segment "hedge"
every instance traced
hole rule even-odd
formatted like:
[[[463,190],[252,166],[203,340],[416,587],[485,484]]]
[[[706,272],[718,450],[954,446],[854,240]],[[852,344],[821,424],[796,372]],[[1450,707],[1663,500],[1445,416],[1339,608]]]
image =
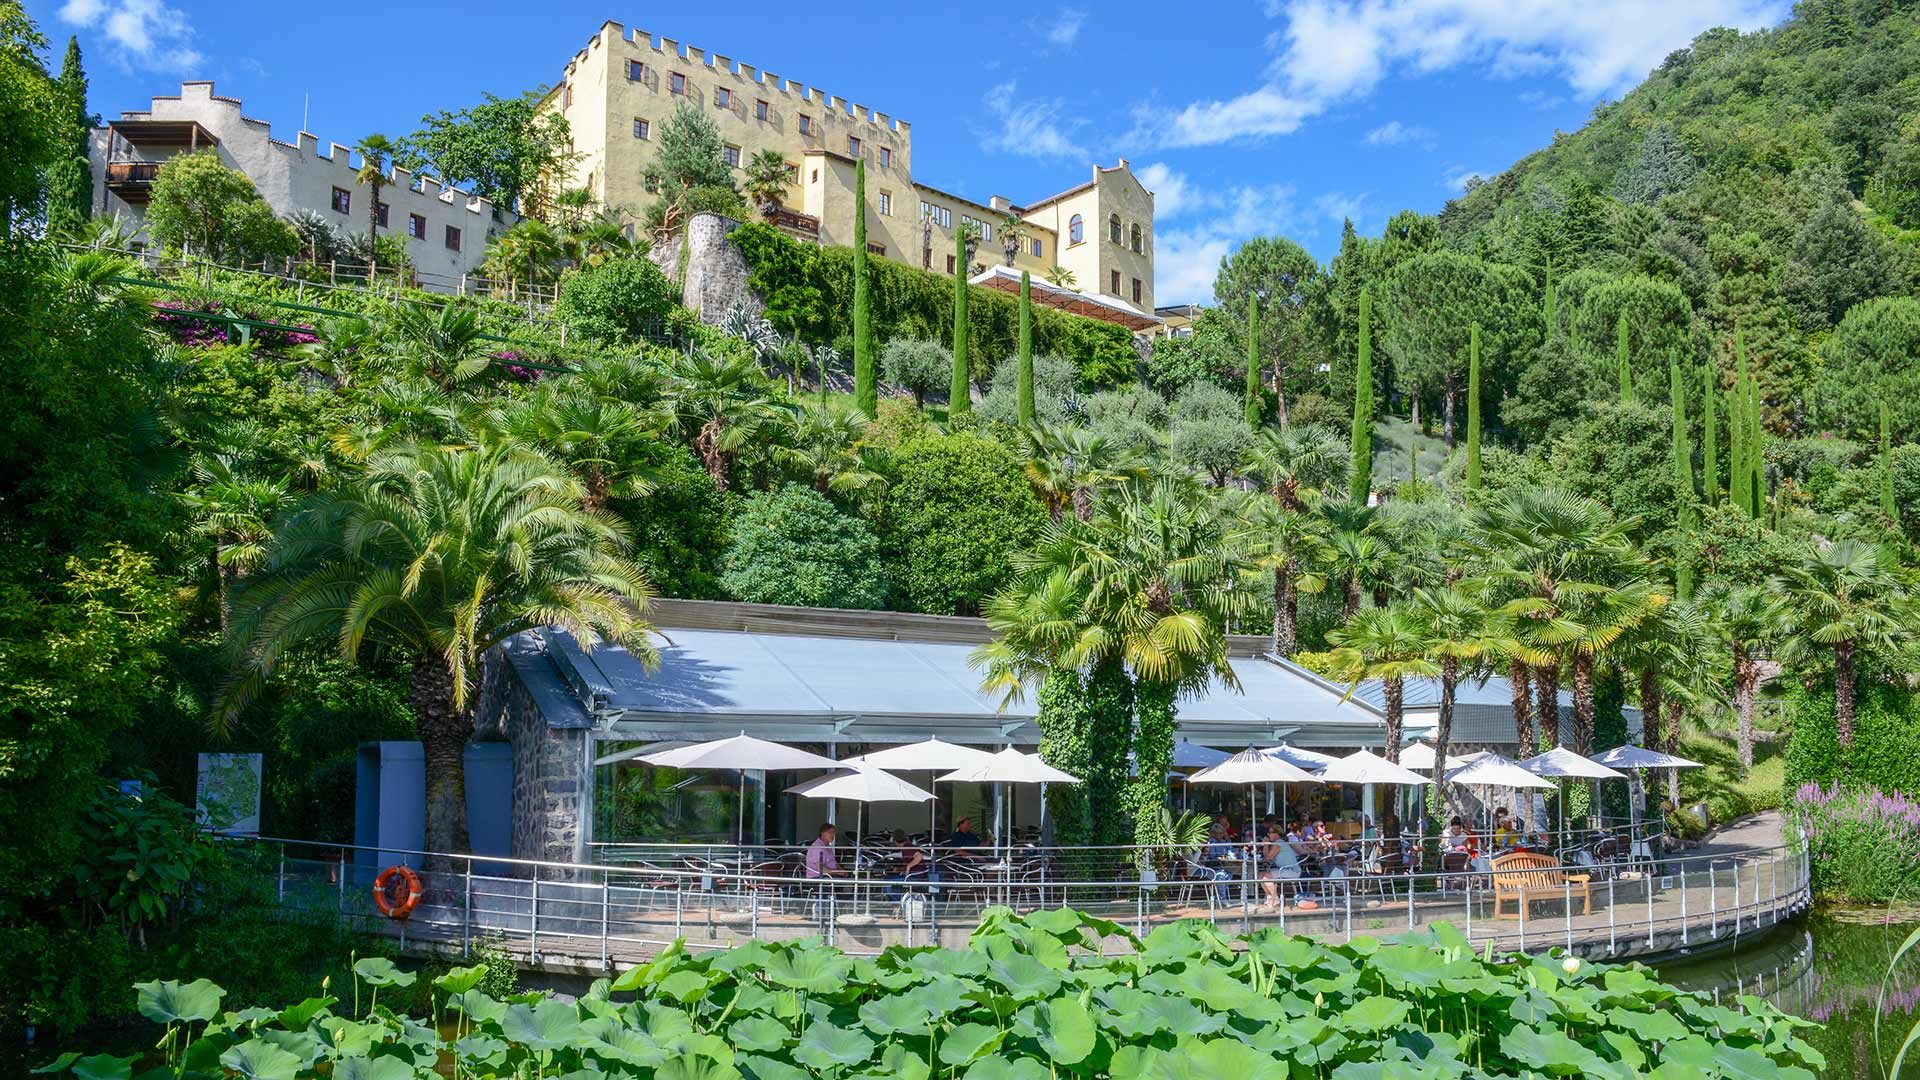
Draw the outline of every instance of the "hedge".
[[[1786,750],[1784,790],[1788,798],[1805,783],[1826,787],[1842,780],[1849,789],[1876,788],[1884,792],[1920,794],[1920,697],[1906,689],[1863,678],[1857,684],[1854,743],[1844,765],[1836,733],[1833,690],[1829,683],[1812,690],[1796,685],[1789,689],[1786,710],[1793,729]]]
[[[767,303],[767,316],[779,330],[815,344],[831,344],[850,334],[853,286],[851,248],[812,245],[795,240],[757,221],[735,229],[730,238],[751,269],[749,287]],[[882,342],[901,337],[942,341],[953,332],[954,287],[950,277],[883,259],[868,262],[875,339]],[[1139,361],[1132,334],[1124,327],[1036,306],[1032,327],[1035,353],[1052,353],[1075,363],[1083,387],[1088,390],[1134,382]],[[996,365],[1015,356],[1018,342],[1018,297],[975,286],[969,294],[969,352],[974,383],[983,384]]]

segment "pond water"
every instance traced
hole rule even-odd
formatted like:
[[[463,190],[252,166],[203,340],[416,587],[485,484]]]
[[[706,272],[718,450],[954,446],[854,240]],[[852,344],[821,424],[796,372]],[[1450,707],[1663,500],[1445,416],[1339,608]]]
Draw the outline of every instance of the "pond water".
[[[1711,956],[1656,965],[1663,977],[1683,988],[1727,995],[1746,993],[1763,997],[1782,1009],[1825,1025],[1805,1036],[1829,1059],[1826,1076],[1842,1080],[1884,1080],[1884,1069],[1920,1013],[1920,949],[1906,957],[1888,988],[1888,1010],[1881,1023],[1882,1055],[1876,1059],[1873,1042],[1873,1021],[1881,983],[1893,953],[1920,922],[1920,911],[1889,917],[1885,910],[1822,910],[1788,925],[1754,945]],[[1911,1062],[1904,1071],[1913,1075]]]

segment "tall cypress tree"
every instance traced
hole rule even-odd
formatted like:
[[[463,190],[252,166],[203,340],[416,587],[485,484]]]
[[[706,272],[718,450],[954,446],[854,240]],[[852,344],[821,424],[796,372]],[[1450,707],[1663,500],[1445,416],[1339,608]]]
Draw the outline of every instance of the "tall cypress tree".
[[[1370,318],[1371,308],[1371,289],[1363,287],[1359,300],[1358,325],[1358,348],[1351,432],[1351,453],[1349,495],[1350,502],[1360,505],[1367,503],[1371,490],[1372,457],[1371,432],[1373,406],[1371,361],[1372,353]]]
[[[1257,293],[1250,293],[1248,300],[1248,349],[1246,361],[1244,396],[1244,414],[1248,426],[1256,430],[1260,427],[1262,418],[1259,343],[1259,303]]]
[[[855,164],[855,213],[853,266],[854,286],[854,332],[855,402],[857,409],[870,418],[877,416],[877,377],[871,325],[871,304],[868,261],[864,162],[864,158]]]
[[[1710,358],[1703,368],[1703,466],[1702,493],[1703,501],[1709,506],[1717,504],[1719,497],[1719,485],[1717,419],[1719,393],[1714,362]]]
[[[1883,399],[1879,408],[1879,476],[1881,509],[1889,519],[1897,522],[1899,518],[1898,509],[1895,499],[1892,473],[1889,406]]]
[[[1553,266],[1550,254],[1546,260],[1545,273],[1544,315],[1545,327],[1545,335],[1550,338],[1554,331],[1557,314],[1557,285],[1553,276]]]
[[[85,222],[92,214],[93,191],[89,147],[93,118],[87,108],[88,85],[77,37],[70,37],[60,73],[55,85],[64,114],[64,153],[54,160],[47,172],[47,232],[56,236],[70,231]]]
[[[1745,462],[1745,439],[1747,428],[1744,422],[1744,399],[1743,384],[1737,381],[1727,394],[1729,471],[1728,476],[1728,498],[1731,505],[1743,512],[1748,512],[1749,500],[1745,487],[1749,474]]]
[[[1762,402],[1756,378],[1750,376],[1748,380],[1747,420],[1751,428],[1748,440],[1748,460],[1751,476],[1748,487],[1751,502],[1750,513],[1756,520],[1762,516],[1768,497],[1765,475],[1764,452],[1765,438],[1762,420]]]
[[[1476,322],[1470,326],[1467,401],[1467,457],[1465,471],[1465,485],[1470,498],[1480,487],[1481,462],[1480,360],[1480,324]]]
[[[1033,358],[1032,345],[1032,314],[1030,273],[1024,269],[1021,274],[1021,285],[1018,324],[1017,414],[1020,424],[1031,426],[1035,421]]]
[[[1671,446],[1672,464],[1679,503],[1677,523],[1683,537],[1694,529],[1695,521],[1695,493],[1688,433],[1684,383],[1679,363],[1670,361],[1670,391],[1672,418]],[[1693,591],[1692,567],[1677,552],[1675,562],[1676,593],[1682,599],[1689,599]]]
[[[1633,388],[1629,339],[1629,328],[1627,318],[1624,312],[1617,319],[1617,358],[1620,400],[1624,402],[1633,400]]]
[[[971,412],[971,389],[968,350],[969,329],[968,320],[968,289],[964,232],[955,230],[956,266],[952,355],[953,365],[949,396],[949,420]]]

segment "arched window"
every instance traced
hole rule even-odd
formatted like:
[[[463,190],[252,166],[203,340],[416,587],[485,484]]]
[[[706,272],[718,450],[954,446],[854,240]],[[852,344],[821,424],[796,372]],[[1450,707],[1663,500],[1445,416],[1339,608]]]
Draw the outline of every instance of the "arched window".
[[[1131,226],[1130,235],[1130,247],[1133,252],[1137,253],[1141,253],[1143,249],[1143,239],[1142,230],[1139,224],[1136,223]]]
[[[1069,244],[1077,244],[1084,241],[1084,223],[1081,215],[1075,214],[1070,218],[1069,229]]]
[[[1111,242],[1118,244],[1122,243],[1122,227],[1120,218],[1117,213],[1110,216],[1109,225],[1109,235]]]

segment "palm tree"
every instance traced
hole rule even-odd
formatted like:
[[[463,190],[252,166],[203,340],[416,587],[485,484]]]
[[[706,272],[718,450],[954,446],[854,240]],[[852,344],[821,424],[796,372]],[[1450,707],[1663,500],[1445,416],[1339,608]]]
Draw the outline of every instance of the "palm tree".
[[[1441,588],[1415,588],[1411,603],[1414,617],[1418,619],[1428,648],[1428,657],[1437,662],[1440,685],[1433,777],[1435,790],[1440,790],[1451,738],[1453,716],[1458,684],[1462,674],[1478,668],[1486,657],[1500,653],[1507,638],[1505,622],[1489,610],[1471,588],[1456,584]]]
[[[369,238],[378,235],[381,187],[386,183],[391,160],[396,148],[395,144],[383,134],[375,132],[363,138],[354,148],[362,155],[362,164],[356,175],[356,183],[368,185],[371,193],[368,206]]]
[[[1360,610],[1363,593],[1368,587],[1377,587],[1383,577],[1387,562],[1388,552],[1384,543],[1366,529],[1336,528],[1329,537],[1325,567],[1330,580],[1340,583],[1343,591],[1342,619],[1350,622]]]
[[[630,257],[635,254],[636,248],[624,225],[611,212],[604,211],[566,230],[564,237],[565,256],[580,267],[597,267],[615,259]]]
[[[1273,599],[1271,649],[1277,656],[1290,657],[1298,650],[1298,598],[1301,593],[1318,593],[1326,587],[1327,577],[1321,570],[1331,555],[1325,518],[1315,513],[1290,510],[1280,501],[1258,493],[1237,493],[1229,489],[1228,497],[1239,514],[1242,539],[1254,568],[1268,577]]]
[[[1043,277],[1054,286],[1078,292],[1077,278],[1074,272],[1062,266],[1056,264],[1047,268],[1043,273]]]
[[[824,495],[853,495],[863,500],[884,496],[887,487],[883,449],[862,445],[868,421],[862,412],[843,403],[807,406],[789,419],[784,443],[773,447],[773,457]]]
[[[594,216],[598,201],[591,188],[586,186],[565,188],[552,201],[554,224],[560,232],[567,234],[575,232]]]
[[[297,347],[294,351],[302,364],[327,377],[337,387],[345,387],[353,381],[355,361],[372,353],[378,346],[380,337],[371,323],[357,315],[328,316],[319,321],[314,341]]]
[[[1083,428],[1070,425],[1056,427],[1038,423],[1017,431],[1024,453],[1023,472],[1055,522],[1069,509],[1083,522],[1091,518],[1096,494],[1101,489],[1123,480],[1144,478],[1145,470],[1134,451]]]
[[[1348,448],[1345,440],[1325,426],[1309,424],[1285,428],[1268,426],[1261,430],[1247,455],[1246,468],[1284,508],[1290,511],[1300,511],[1303,500],[1326,490],[1344,486],[1348,461]]]
[[[1830,652],[1834,666],[1836,734],[1843,754],[1852,748],[1856,707],[1855,666],[1860,649],[1892,650],[1910,637],[1911,598],[1900,577],[1897,557],[1890,547],[1848,539],[1812,547],[1767,586],[1778,599],[1776,628],[1783,637],[1778,654],[1783,663],[1797,663],[1820,651]]]
[[[772,218],[780,211],[788,186],[789,168],[784,156],[779,150],[768,148],[757,152],[745,165],[743,190],[750,202],[766,217]]]
[[[655,656],[641,613],[653,592],[640,569],[624,556],[629,537],[619,519],[582,509],[580,482],[540,454],[496,444],[458,449],[411,445],[375,457],[364,478],[339,490],[315,494],[275,530],[265,569],[249,579],[237,598],[232,635],[239,676],[225,691],[215,722],[229,724],[291,649],[309,641],[330,641],[352,662],[370,645],[410,661],[409,699],[426,759],[426,845],[444,856],[467,850],[463,750],[473,731],[472,701],[483,657],[491,647],[527,629],[557,625],[587,649],[603,638],[619,643],[650,664]]]
[[[1760,675],[1759,655],[1782,619],[1776,600],[1763,588],[1714,578],[1700,594],[1699,603],[1708,631],[1727,650],[1731,663],[1738,752],[1743,772],[1752,768],[1754,756],[1754,713]],[[1647,713],[1643,691],[1643,716]]]
[[[1418,613],[1402,605],[1369,608],[1356,614],[1346,625],[1329,633],[1328,642],[1335,646],[1331,656],[1335,672],[1351,681],[1350,694],[1362,681],[1377,679],[1382,683],[1385,706],[1385,757],[1397,763],[1404,727],[1404,679],[1411,677],[1440,674],[1441,666],[1430,658],[1434,646],[1425,623]]]
[[[675,381],[668,392],[674,427],[687,437],[719,491],[727,491],[733,459],[744,448],[751,445],[767,424],[785,411],[768,397],[768,382],[755,356],[729,350],[718,354],[698,347],[674,356],[669,369]]]
[[[1267,489],[1269,509],[1249,509],[1248,522],[1254,529],[1260,565],[1272,573],[1274,615],[1272,641],[1275,654],[1290,657],[1297,647],[1297,608],[1299,591],[1317,592],[1325,583],[1318,573],[1302,573],[1303,565],[1311,565],[1327,558],[1324,521],[1304,512],[1328,486],[1344,485],[1347,462],[1346,446],[1330,430],[1316,424],[1297,427],[1263,427],[1247,456],[1245,469]]]
[[[507,284],[509,300],[517,297],[518,275],[524,271],[531,295],[534,285],[551,279],[554,265],[567,256],[567,247],[562,235],[537,219],[525,218],[495,238],[489,246],[485,264],[490,276]]]
[[[599,398],[572,388],[559,390],[544,388],[521,398],[490,418],[492,425],[511,441],[537,448],[572,471],[582,482],[581,506],[593,514],[605,509],[610,499],[642,496],[654,490],[656,479],[655,472],[644,463],[645,448],[654,433],[666,425],[665,417],[622,401]]]
[[[222,630],[228,627],[233,587],[240,577],[264,562],[273,520],[292,501],[286,483],[248,475],[230,454],[198,455],[191,464],[192,486],[182,493],[182,502],[193,517],[192,532],[211,541],[210,563]]]
[[[1028,233],[1022,219],[1007,213],[1002,219],[1001,226],[1003,252],[1006,266],[1013,267],[1020,248],[1021,243]]]
[[[406,365],[412,375],[429,381],[448,394],[486,370],[491,360],[480,351],[484,333],[475,308],[460,304],[404,303],[394,310],[380,330],[386,352]]]

